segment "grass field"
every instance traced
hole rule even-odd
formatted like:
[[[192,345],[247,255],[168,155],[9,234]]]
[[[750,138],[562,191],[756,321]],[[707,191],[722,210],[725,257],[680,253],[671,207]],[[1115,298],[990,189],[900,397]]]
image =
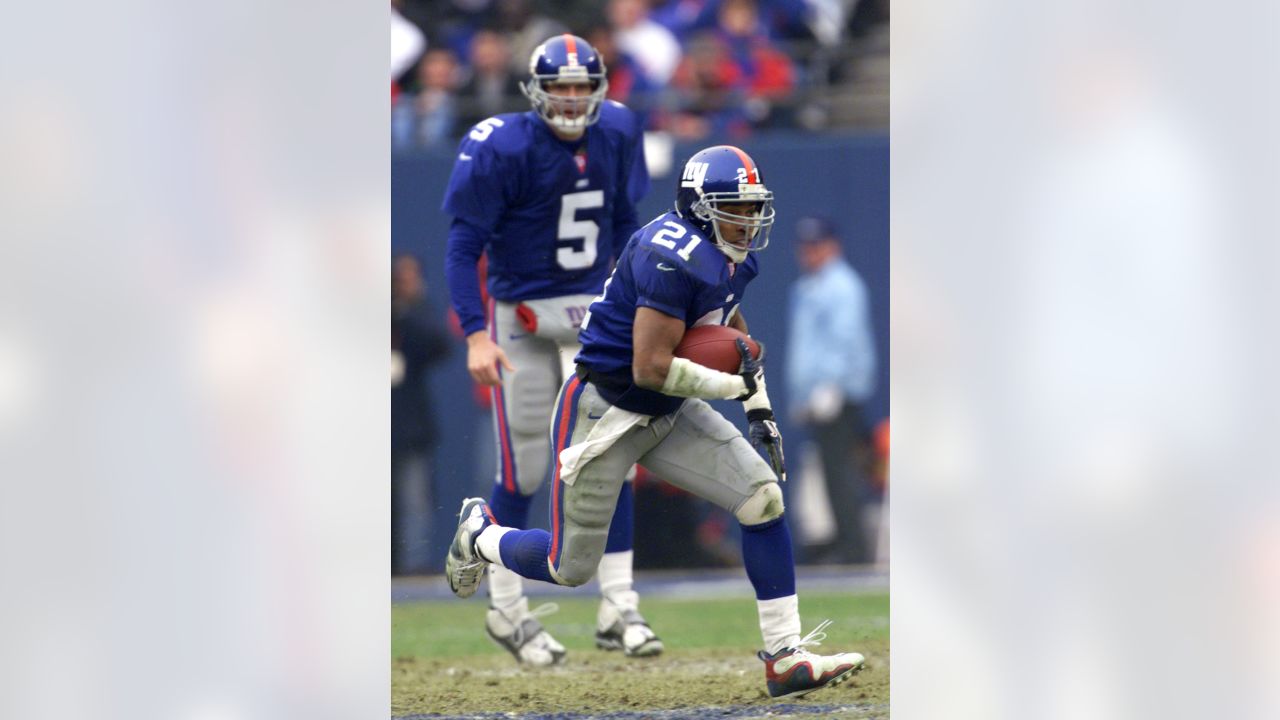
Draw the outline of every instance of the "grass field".
[[[827,617],[833,621],[818,652],[854,650],[867,656],[866,666],[851,681],[781,705],[766,696],[763,665],[753,654],[761,647],[754,600],[748,597],[725,599],[667,599],[646,596],[641,608],[668,648],[659,658],[630,659],[594,648],[594,622],[598,599],[582,597],[557,600],[561,611],[543,619],[546,628],[570,650],[563,666],[549,669],[523,669],[484,635],[483,620],[486,604],[483,598],[401,604],[392,606],[392,716],[500,717],[519,718],[613,713],[615,718],[676,717],[889,717],[889,600],[887,592],[861,593],[802,593],[801,608],[805,632]]]

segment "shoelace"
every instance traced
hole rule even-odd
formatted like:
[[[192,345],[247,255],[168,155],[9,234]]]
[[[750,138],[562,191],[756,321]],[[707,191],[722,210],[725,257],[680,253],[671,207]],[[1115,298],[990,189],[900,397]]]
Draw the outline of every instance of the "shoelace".
[[[475,580],[485,568],[486,564],[479,556],[473,546],[471,549],[472,561],[464,564],[459,570],[459,575],[468,582]],[[464,522],[468,522],[477,517],[482,517],[482,511],[479,510],[479,505],[473,505],[471,511]]]
[[[528,617],[533,618],[538,618],[547,616],[556,613],[559,609],[558,604],[551,602],[549,603],[544,603],[535,608],[528,613]]]
[[[833,622],[828,619],[822,622],[797,642],[795,646],[795,654],[815,655],[805,648],[819,645],[828,635],[823,631]]]
[[[487,564],[478,558],[461,565],[457,568],[457,573],[462,582],[469,583],[477,581],[481,573],[487,569]]]
[[[513,639],[517,646],[523,646],[528,640],[532,640],[543,628],[538,618],[558,612],[559,608],[556,603],[544,603],[533,609],[518,623],[513,623],[515,627]],[[534,623],[533,627],[528,626],[530,622]]]

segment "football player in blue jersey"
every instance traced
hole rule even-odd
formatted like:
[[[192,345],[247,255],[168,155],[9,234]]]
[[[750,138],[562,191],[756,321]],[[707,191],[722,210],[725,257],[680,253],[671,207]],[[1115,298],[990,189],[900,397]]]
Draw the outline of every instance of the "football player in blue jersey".
[[[816,654],[808,649],[825,638],[825,621],[802,638],[790,537],[779,480],[785,478],[784,454],[766,389],[761,356],[754,359],[739,339],[740,372],[726,374],[672,354],[688,327],[713,324],[748,330],[740,306],[747,284],[759,273],[755,251],[765,248],[774,218],[773,198],[752,158],[736,147],[718,146],[699,151],[685,164],[677,190],[675,211],[660,216],[630,237],[602,294],[594,300],[582,325],[576,371],[561,389],[552,428],[555,454],[551,531],[511,529],[496,522],[483,498],[466,499],[445,567],[452,589],[460,596],[472,595],[487,564],[503,565],[526,577],[571,586],[585,584],[608,541],[610,520],[628,468],[637,462],[668,481],[732,512],[740,522],[745,569],[756,593],[768,692],[774,697],[797,696],[845,681],[864,664],[859,653]],[[742,400],[749,426],[747,438],[707,403],[707,399]]]
[[[499,470],[488,506],[505,526],[526,528],[531,497],[549,472],[549,427],[557,391],[572,372],[578,332],[592,298],[599,293],[620,247],[638,227],[635,204],[648,190],[649,178],[643,154],[642,130],[635,115],[621,104],[604,100],[607,85],[603,60],[584,39],[568,34],[547,39],[531,56],[529,81],[522,86],[533,111],[494,116],[475,125],[462,141],[442,207],[454,217],[448,237],[447,274],[451,300],[466,335],[468,369],[476,382],[492,387]],[[639,613],[632,581],[632,484],[624,484],[606,545],[597,557],[602,600],[598,614],[597,645],[635,656],[660,654],[664,646]],[[486,617],[487,634],[525,664],[548,665],[561,661],[566,651],[536,620],[544,608],[530,612],[520,576],[495,564],[490,574],[490,609]],[[483,252],[488,258],[489,308],[483,307],[476,266]]]

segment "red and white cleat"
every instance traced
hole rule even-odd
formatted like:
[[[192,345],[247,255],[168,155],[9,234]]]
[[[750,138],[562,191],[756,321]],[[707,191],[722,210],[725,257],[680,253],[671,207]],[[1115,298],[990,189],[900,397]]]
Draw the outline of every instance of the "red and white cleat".
[[[865,659],[860,653],[840,653],[832,655],[818,655],[807,650],[805,646],[817,646],[827,636],[823,630],[832,622],[827,619],[798,642],[795,647],[785,648],[772,655],[760,650],[758,656],[765,664],[768,692],[772,698],[799,697],[822,688],[838,685],[848,679],[863,666]]]

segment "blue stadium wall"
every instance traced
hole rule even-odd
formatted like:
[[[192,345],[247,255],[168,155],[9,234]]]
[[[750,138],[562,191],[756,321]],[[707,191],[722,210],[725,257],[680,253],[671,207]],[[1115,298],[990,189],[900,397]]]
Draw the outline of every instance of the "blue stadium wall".
[[[804,435],[786,421],[787,394],[781,371],[786,355],[788,288],[800,273],[791,245],[795,220],[806,214],[824,214],[834,219],[842,230],[847,255],[866,281],[871,297],[878,361],[877,392],[867,408],[872,423],[888,416],[889,314],[889,143],[888,135],[812,135],[784,133],[752,138],[740,145],[756,160],[776,198],[778,217],[769,248],[761,254],[761,274],[749,289],[743,308],[753,334],[767,344],[772,365],[770,390],[789,448],[798,448]],[[442,555],[451,529],[449,516],[464,496],[487,493],[494,471],[488,413],[475,404],[465,364],[465,346],[459,339],[450,358],[434,372],[430,385],[442,435],[435,462],[438,513],[433,543]],[[448,304],[444,270],[445,240],[450,219],[439,209],[455,154],[451,148],[399,154],[392,158],[392,253],[412,253],[422,260],[430,300],[443,315]],[[650,194],[640,204],[641,224],[671,207],[674,196],[674,175],[654,178]],[[676,144],[673,167],[698,149],[714,143]],[[726,416],[744,426],[741,410],[735,412],[725,404]],[[531,519],[545,528],[540,501]]]

